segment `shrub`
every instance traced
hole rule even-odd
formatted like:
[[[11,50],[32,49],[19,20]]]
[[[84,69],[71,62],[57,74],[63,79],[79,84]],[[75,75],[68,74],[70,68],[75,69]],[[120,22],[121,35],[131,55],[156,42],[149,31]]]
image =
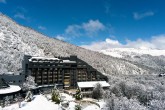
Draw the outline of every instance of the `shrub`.
[[[60,99],[60,95],[58,91],[58,90],[53,90],[51,99],[53,99],[51,100],[57,104],[58,104],[62,101]]]
[[[81,110],[81,106],[79,105],[75,105],[75,110]]]

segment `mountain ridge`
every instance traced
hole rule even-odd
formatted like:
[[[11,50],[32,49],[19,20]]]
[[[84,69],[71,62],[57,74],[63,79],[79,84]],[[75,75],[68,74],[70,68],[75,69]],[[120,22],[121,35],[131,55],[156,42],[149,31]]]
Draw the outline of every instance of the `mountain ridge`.
[[[144,49],[136,48],[112,48],[114,49],[109,49],[100,51],[100,52],[105,54],[111,56],[126,60],[126,61],[130,61],[132,63],[149,67],[149,68],[153,68],[157,71],[161,72],[165,72],[165,50],[156,49],[144,48],[146,49],[142,48]]]
[[[144,48],[113,48],[111,49],[110,49],[103,50],[99,51],[105,54],[108,55],[115,57],[121,58],[126,56],[127,55],[131,55],[129,56],[133,55],[131,56],[141,55],[145,55],[143,54],[147,55],[156,56],[161,56],[161,55],[165,56],[165,50],[158,49]]]
[[[147,67],[147,66],[144,68],[140,66],[129,61],[118,58],[111,57],[111,56],[85,49],[81,47],[76,46],[63,41],[58,40],[53,38],[50,38],[30,28],[25,27],[18,24],[16,22],[2,14],[0,14],[0,74],[11,72],[15,72],[17,73],[22,71],[21,68],[21,64],[24,54],[36,56],[44,56],[48,57],[61,56],[66,56],[75,55],[89,64],[95,68],[99,71],[106,74],[146,74],[153,73],[152,68],[154,71],[154,68]]]

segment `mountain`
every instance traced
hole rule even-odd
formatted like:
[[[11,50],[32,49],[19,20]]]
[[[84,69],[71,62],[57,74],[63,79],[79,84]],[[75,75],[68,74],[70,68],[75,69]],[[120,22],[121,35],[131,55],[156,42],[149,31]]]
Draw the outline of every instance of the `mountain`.
[[[101,50],[101,52],[107,55],[114,56],[112,57],[125,58],[127,56],[133,56],[131,57],[136,56],[146,55],[157,56],[162,56],[160,55],[165,56],[165,50],[154,49],[148,48],[144,48],[144,47],[142,48],[116,48],[104,50]]]
[[[22,26],[18,24],[8,17],[2,14],[0,14],[0,74],[13,73],[11,72],[17,73],[21,72],[21,65],[24,54],[36,56],[45,56],[49,57],[62,56],[76,55],[81,59],[85,61],[99,71],[106,74],[147,74],[156,73],[158,69],[150,66],[144,66],[140,63],[136,63],[132,61],[120,58],[116,58],[102,53],[96,52],[79,47],[57,39],[48,37],[38,32],[37,32],[30,28]]]
[[[165,50],[154,49],[148,48],[144,48],[144,47],[142,48],[116,48],[104,50],[101,50],[101,53],[105,53],[104,54],[119,58],[132,62],[136,63],[137,64],[153,68],[157,70],[158,71],[165,72]]]

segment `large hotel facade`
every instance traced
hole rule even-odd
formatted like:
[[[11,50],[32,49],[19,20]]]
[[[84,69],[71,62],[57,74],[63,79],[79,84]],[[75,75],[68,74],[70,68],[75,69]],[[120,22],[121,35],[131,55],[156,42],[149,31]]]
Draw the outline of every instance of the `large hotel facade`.
[[[29,56],[25,55],[24,57],[23,64],[23,73],[25,76],[32,75],[34,78],[35,76],[35,82],[39,85],[46,85],[55,84],[60,85],[65,89],[72,89],[77,87],[77,82],[96,81],[107,81],[107,77],[102,74],[92,67],[85,62],[78,58],[76,57],[78,56],[62,57],[53,58],[37,57]]]

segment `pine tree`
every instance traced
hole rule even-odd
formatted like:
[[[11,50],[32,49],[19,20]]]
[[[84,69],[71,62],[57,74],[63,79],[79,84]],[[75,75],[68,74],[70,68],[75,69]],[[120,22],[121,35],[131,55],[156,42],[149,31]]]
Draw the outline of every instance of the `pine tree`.
[[[61,101],[59,91],[56,89],[55,88],[52,92],[52,101],[56,103],[56,104],[60,104]]]
[[[82,99],[82,95],[80,89],[78,88],[76,92],[75,98],[77,99],[75,100],[81,100]]]

